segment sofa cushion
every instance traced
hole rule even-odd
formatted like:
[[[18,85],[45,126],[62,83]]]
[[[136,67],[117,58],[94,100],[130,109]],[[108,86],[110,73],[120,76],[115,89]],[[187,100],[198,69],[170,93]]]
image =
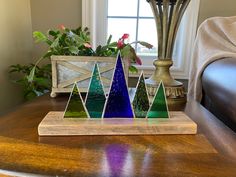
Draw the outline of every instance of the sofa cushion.
[[[221,120],[236,132],[236,58],[223,58],[212,63],[206,67],[203,73],[202,78],[203,92],[204,94],[202,102],[204,106]]]

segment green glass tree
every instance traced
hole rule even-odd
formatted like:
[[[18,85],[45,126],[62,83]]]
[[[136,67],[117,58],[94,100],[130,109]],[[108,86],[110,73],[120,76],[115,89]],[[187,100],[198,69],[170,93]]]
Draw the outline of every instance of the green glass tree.
[[[169,114],[167,104],[165,92],[165,89],[163,83],[161,82],[158,88],[154,98],[153,101],[153,102],[147,116],[147,118],[169,118]]]
[[[64,118],[87,118],[89,117],[85,106],[84,105],[81,95],[77,86],[76,83],[75,83],[68,102],[67,105],[64,116]]]
[[[150,107],[148,95],[147,90],[143,73],[141,73],[136,90],[135,96],[132,104],[136,119],[137,118],[146,118],[147,114],[148,111]]]
[[[104,106],[106,99],[101,80],[101,78],[97,64],[95,64],[92,76],[90,82],[89,88],[86,99],[86,103],[85,104],[87,109],[90,116],[90,118],[101,118],[103,112]]]

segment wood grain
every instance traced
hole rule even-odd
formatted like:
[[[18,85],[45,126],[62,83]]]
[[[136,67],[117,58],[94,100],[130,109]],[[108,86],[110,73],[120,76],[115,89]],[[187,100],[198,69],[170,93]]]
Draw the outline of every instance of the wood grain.
[[[38,126],[38,132],[40,136],[62,136],[85,135],[144,135],[173,134],[197,134],[197,126],[187,115],[182,112],[170,112],[170,119],[134,119],[122,118],[118,119],[114,118],[110,119],[75,119],[63,118],[64,112],[49,112]]]

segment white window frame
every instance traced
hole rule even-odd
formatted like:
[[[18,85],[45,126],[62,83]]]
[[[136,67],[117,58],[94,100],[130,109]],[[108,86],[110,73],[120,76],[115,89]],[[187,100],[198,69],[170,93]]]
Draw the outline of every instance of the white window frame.
[[[177,54],[177,64],[176,61],[174,65],[171,69],[172,76],[176,79],[189,79],[189,66],[192,62],[190,60],[196,34],[198,22],[198,16],[200,4],[200,0],[192,0],[189,5],[183,17],[180,28],[179,33],[177,37],[177,41],[180,41],[177,46],[178,53]],[[98,44],[106,44],[107,28],[107,0],[82,0],[82,27],[89,27],[91,34],[91,41],[94,49]],[[143,70],[146,76],[150,76],[156,68],[153,66],[147,65],[137,66],[140,71]],[[130,76],[139,76],[134,74]]]

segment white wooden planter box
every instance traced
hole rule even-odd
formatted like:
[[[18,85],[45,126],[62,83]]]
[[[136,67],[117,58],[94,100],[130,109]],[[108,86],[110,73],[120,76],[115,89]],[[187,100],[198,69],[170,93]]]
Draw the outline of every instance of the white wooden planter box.
[[[99,68],[101,75],[101,77],[104,87],[106,93],[109,90],[111,81],[116,60],[115,58],[111,57],[104,57],[82,56],[53,56],[51,57],[52,69],[52,86],[51,97],[56,97],[57,93],[64,93],[71,92],[72,87],[75,82],[76,82],[81,92],[87,92],[90,80],[94,66],[95,63],[98,63]],[[128,74],[128,66],[127,61],[124,65],[126,76],[127,78]]]

